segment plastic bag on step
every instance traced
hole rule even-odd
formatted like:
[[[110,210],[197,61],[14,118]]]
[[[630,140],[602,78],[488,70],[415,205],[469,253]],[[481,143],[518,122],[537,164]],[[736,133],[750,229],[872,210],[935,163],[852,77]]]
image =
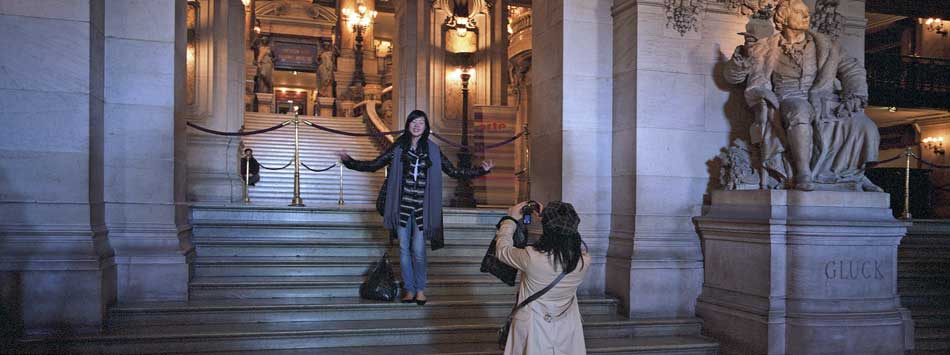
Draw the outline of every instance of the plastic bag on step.
[[[372,267],[366,281],[361,284],[359,292],[361,298],[373,300],[386,301],[392,301],[396,299],[398,292],[398,286],[394,276],[393,268],[388,258],[388,254],[384,254]]]

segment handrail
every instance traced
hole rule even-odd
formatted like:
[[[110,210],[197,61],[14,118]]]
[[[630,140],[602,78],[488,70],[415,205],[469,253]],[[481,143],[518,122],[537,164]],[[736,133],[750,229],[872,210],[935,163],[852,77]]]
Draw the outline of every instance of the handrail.
[[[376,108],[380,101],[375,100],[364,100],[354,106],[354,109],[361,106],[365,106],[364,113],[368,117],[369,121],[378,132],[385,132],[390,130],[378,115]],[[394,142],[395,138],[396,137],[389,135],[384,136],[390,143]],[[389,89],[393,88],[390,85]]]

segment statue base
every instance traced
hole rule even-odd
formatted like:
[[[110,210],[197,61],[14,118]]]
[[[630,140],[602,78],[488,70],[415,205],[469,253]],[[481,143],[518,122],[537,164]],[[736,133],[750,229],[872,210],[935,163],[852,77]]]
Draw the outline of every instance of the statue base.
[[[888,194],[871,192],[814,192],[775,190],[749,190],[745,191],[713,191],[711,206],[703,216],[695,218],[703,243],[705,274],[704,286],[696,308],[698,314],[704,321],[704,331],[721,342],[723,354],[902,354],[913,347],[913,325],[909,311],[901,307],[897,289],[897,247],[906,232],[906,226],[891,215]]]
[[[334,109],[335,102],[335,98],[329,97],[318,97],[317,100],[319,107],[318,115],[322,117],[332,117]]]
[[[275,113],[274,100],[274,94],[268,93],[256,93],[257,103],[257,112],[264,113]]]

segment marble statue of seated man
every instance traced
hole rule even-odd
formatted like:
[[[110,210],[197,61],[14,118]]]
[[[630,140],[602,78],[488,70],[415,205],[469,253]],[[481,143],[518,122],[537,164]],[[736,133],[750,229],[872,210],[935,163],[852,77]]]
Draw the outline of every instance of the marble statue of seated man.
[[[773,19],[776,34],[738,46],[730,61],[726,63],[723,74],[731,84],[745,84],[745,99],[755,115],[750,141],[758,146],[761,153],[763,172],[783,182],[785,186],[800,190],[827,190],[882,191],[864,176],[864,163],[877,159],[879,136],[876,124],[864,114],[868,93],[865,68],[856,60],[847,56],[838,44],[825,35],[810,30],[809,8],[800,0],[786,0],[778,2]]]

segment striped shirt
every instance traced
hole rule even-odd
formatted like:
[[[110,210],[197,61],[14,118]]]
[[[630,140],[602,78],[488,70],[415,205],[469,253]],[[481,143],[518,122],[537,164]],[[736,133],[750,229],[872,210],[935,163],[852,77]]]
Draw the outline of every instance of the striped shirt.
[[[404,227],[408,225],[409,218],[415,218],[415,224],[421,232],[423,224],[423,203],[427,178],[426,174],[428,166],[427,159],[427,152],[423,151],[417,152],[413,149],[406,150],[407,158],[407,164],[404,164],[403,171],[402,197],[400,203],[400,226]]]

